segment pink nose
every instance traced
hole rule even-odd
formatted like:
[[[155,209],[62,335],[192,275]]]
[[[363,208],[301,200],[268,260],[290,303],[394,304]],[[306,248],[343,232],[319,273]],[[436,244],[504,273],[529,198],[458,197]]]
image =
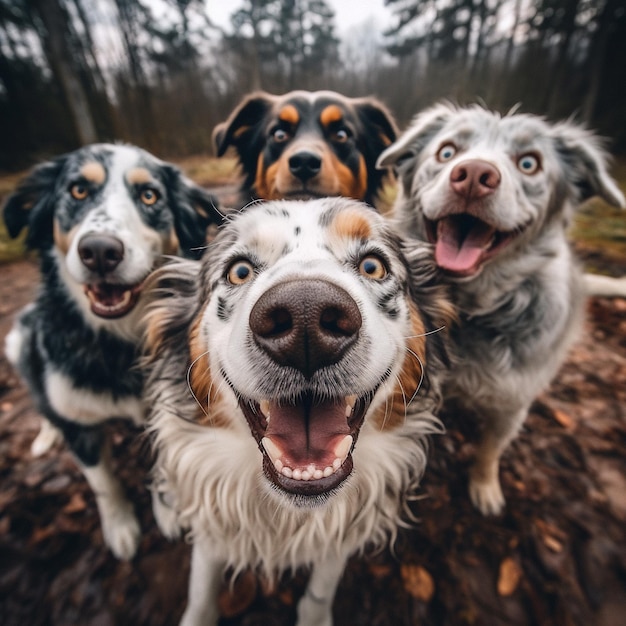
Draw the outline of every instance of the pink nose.
[[[475,159],[473,160],[467,160],[457,164],[450,173],[450,184],[455,193],[467,200],[474,200],[482,198],[494,192],[500,184],[501,178],[499,170],[491,164],[483,160]]]

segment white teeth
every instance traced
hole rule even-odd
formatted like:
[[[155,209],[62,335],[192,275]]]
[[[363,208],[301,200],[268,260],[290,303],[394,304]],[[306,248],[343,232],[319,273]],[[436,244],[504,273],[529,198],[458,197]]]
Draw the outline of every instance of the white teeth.
[[[340,469],[352,447],[353,437],[347,434],[337,445],[334,451],[336,457],[333,462],[332,466],[327,466],[323,469],[317,467],[314,463],[310,463],[304,468],[291,468],[285,464],[281,458],[282,454],[278,446],[268,437],[265,437],[260,441],[273,464],[277,472],[290,479],[306,481],[314,480],[318,480],[322,478],[327,478]]]
[[[345,400],[346,402],[345,416],[350,417],[357,399],[355,395],[350,395],[352,396],[346,396]]]
[[[352,446],[353,440],[352,436],[346,435],[342,440],[336,447],[334,452],[337,458],[339,458],[343,462],[347,456]]]
[[[281,452],[274,442],[270,439],[268,437],[264,437],[261,442],[273,463],[276,463],[277,460],[280,460]]]
[[[264,416],[267,420],[269,423],[270,417],[270,405],[268,400],[262,400],[260,403],[260,409]]]

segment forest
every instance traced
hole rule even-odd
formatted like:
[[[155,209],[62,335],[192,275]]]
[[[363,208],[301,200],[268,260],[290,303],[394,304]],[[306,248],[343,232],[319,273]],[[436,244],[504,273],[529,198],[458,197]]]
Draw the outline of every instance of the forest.
[[[228,29],[212,20],[212,0],[0,0],[0,171],[19,171],[40,159],[94,141],[120,140],[137,144],[167,159],[212,152],[211,129],[225,118],[242,95],[256,88],[279,94],[292,89],[333,89],[350,96],[375,95],[384,99],[403,128],[418,110],[443,97],[460,102],[480,102],[504,112],[514,106],[555,119],[571,116],[607,137],[614,152],[626,151],[626,8],[622,0],[384,0],[391,24],[383,32],[374,20],[362,22],[340,39],[332,7],[324,0],[245,0],[234,4]]]

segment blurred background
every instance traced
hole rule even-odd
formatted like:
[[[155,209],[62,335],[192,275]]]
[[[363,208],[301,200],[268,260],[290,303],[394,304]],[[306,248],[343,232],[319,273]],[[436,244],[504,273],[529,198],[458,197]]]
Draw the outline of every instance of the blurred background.
[[[17,171],[43,158],[95,141],[120,140],[134,143],[170,159],[212,152],[211,131],[247,91],[260,88],[277,94],[293,89],[334,89],[351,96],[377,94],[392,110],[403,128],[418,110],[443,97],[464,102],[480,101],[503,112],[520,102],[522,111],[538,113],[553,119],[572,116],[610,138],[612,151],[626,152],[626,3],[618,0],[231,0],[0,0],[0,172]]]

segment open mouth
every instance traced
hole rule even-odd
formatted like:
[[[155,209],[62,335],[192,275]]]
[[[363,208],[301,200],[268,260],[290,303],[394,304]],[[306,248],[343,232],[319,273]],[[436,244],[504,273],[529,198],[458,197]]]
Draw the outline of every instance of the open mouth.
[[[267,399],[258,402],[241,399],[239,403],[254,436],[263,454],[263,470],[270,482],[285,492],[299,496],[318,497],[333,491],[349,476],[353,468],[352,453],[365,415],[375,393],[371,392],[362,397],[347,396],[326,400],[319,400],[307,392],[294,401],[276,402]]]
[[[512,231],[508,232],[500,231],[486,222],[468,213],[462,213],[447,216],[435,221],[426,219],[427,234],[430,242],[435,244],[435,257],[437,265],[448,272],[463,277],[476,275],[486,261],[496,255],[516,237],[520,231]]]
[[[135,306],[139,298],[143,282],[131,286],[127,285],[116,285],[105,283],[85,284],[84,289],[85,293],[89,299],[91,310],[95,315],[105,318],[118,318],[123,316],[130,312]]]

